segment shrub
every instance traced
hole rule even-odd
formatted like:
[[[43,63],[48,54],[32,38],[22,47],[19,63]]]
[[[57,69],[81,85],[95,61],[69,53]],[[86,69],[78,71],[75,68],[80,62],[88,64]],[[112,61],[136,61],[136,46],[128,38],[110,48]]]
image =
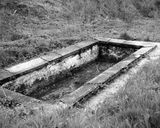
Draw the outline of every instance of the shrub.
[[[131,37],[131,36],[126,33],[122,33],[119,38],[121,39],[128,40],[135,40],[135,39]]]

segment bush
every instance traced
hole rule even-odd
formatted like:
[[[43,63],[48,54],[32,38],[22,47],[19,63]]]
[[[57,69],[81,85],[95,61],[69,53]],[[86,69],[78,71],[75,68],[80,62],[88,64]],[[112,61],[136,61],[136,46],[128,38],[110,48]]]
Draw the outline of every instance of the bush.
[[[121,39],[128,40],[136,40],[130,36],[126,33],[122,33],[119,38]]]

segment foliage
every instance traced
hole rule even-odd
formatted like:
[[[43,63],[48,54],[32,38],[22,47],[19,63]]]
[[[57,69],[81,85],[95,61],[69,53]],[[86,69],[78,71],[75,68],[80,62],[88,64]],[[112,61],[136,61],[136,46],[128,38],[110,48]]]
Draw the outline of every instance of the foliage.
[[[128,40],[134,40],[134,38],[133,38],[125,32],[126,33],[122,33],[119,38],[121,39]]]
[[[133,4],[142,15],[142,16],[147,17],[154,18],[152,17],[158,16],[154,14],[157,12],[157,8],[156,3],[159,1],[155,0],[144,0],[140,1],[132,0],[132,2]]]

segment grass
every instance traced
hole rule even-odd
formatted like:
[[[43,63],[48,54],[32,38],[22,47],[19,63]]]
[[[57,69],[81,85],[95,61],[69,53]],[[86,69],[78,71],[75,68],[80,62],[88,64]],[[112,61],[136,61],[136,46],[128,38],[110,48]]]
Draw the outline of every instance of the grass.
[[[156,12],[158,16],[159,2],[156,0],[142,0],[144,1],[128,0],[127,2],[122,0],[96,0],[92,1],[74,0],[69,1],[61,0],[56,1],[50,0],[35,0],[37,1],[30,0],[26,1],[18,0],[1,0],[0,3],[0,42],[0,68],[6,67],[34,57],[39,55],[42,53],[48,52],[54,49],[64,47],[70,45],[61,40],[61,38],[71,38],[78,37],[78,39],[87,39],[96,35],[107,35],[108,37],[119,38],[121,34],[125,33],[134,36],[128,39],[140,39],[143,37],[147,40],[151,40],[154,41],[159,40],[159,24],[155,23],[145,23],[138,26],[133,23],[134,19],[138,19],[144,17],[155,17]],[[117,22],[117,18],[121,20],[121,22]],[[129,38],[122,34],[123,38]]]

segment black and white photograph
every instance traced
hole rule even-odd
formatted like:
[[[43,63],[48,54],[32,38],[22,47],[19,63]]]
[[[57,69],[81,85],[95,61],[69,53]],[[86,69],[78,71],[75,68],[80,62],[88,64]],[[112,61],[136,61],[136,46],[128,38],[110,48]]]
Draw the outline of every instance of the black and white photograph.
[[[0,0],[0,128],[160,128],[160,0]]]

